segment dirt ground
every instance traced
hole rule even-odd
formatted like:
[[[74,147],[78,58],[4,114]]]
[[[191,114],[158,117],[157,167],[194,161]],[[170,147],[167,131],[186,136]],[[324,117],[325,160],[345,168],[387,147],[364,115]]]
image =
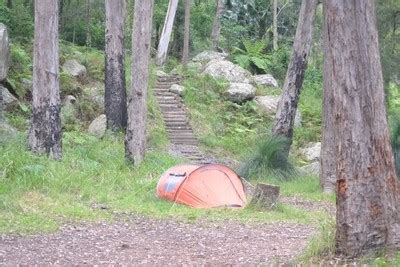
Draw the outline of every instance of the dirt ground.
[[[133,216],[108,223],[87,224],[75,225],[64,225],[58,233],[28,236],[8,235],[2,235],[0,239],[0,265],[86,265],[134,264],[159,265],[204,265],[227,264],[262,265],[268,263],[290,264],[294,258],[303,252],[309,239],[317,232],[312,226],[288,223],[252,224],[245,224],[232,221],[213,223],[208,222],[191,224],[168,219],[159,220],[141,216]]]

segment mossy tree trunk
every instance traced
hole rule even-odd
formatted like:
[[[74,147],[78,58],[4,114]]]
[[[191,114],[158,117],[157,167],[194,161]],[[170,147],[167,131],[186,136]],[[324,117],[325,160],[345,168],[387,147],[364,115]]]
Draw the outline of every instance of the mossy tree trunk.
[[[105,50],[105,111],[107,119],[107,128],[113,130],[120,130],[126,128],[127,120],[126,90],[124,56],[124,13],[125,7],[124,0],[105,0],[106,16]]]
[[[318,1],[319,0],[303,0],[301,5],[299,17],[293,48],[292,54],[284,84],[282,96],[279,102],[272,131],[274,135],[278,135],[287,138],[287,146],[285,150],[286,156],[288,156],[293,136],[293,128],[301,90],[307,65],[307,62],[311,47],[312,41],[313,27]]]
[[[333,131],[336,144],[335,149],[337,186],[336,243],[337,253],[350,257],[355,257],[387,249],[398,249],[400,245],[400,212],[399,207],[400,189],[395,170],[386,115],[384,91],[377,32],[374,0],[353,1],[343,0],[324,0],[325,14],[325,33],[327,34],[325,46],[324,75],[326,91],[331,89],[333,98],[332,112],[330,114],[333,125],[324,128],[325,131]]]
[[[58,22],[58,1],[48,0],[35,1],[35,22],[34,45],[33,72],[32,109],[32,117],[28,140],[28,144],[31,151],[41,154],[47,154],[56,159],[61,159],[62,155],[62,149],[61,140],[62,136],[60,114],[59,74],[59,55]]]
[[[128,120],[125,141],[125,150],[126,158],[136,165],[140,164],[144,157],[146,146],[146,126],[147,106],[146,106],[149,72],[151,40],[153,9],[154,0],[147,0],[145,1],[135,1],[134,14],[132,41],[132,75],[131,94],[129,98],[128,109]]]

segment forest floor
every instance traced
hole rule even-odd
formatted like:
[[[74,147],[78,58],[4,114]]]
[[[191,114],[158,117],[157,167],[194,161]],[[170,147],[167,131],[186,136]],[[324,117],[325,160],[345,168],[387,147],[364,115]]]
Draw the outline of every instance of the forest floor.
[[[76,265],[88,264],[92,265],[103,264],[155,264],[159,265],[204,264],[256,264],[275,263],[284,264],[292,262],[306,247],[310,239],[316,232],[313,226],[301,224],[274,222],[266,224],[246,224],[235,221],[185,223],[170,219],[154,219],[142,216],[123,216],[113,223],[77,224],[65,224],[58,232],[51,234],[42,234],[29,236],[7,235],[2,235],[0,241],[0,264],[11,265],[45,265],[49,264]]]

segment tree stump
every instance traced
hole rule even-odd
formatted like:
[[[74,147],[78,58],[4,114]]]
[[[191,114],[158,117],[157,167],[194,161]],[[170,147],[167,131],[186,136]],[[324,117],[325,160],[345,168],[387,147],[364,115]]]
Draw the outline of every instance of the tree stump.
[[[280,191],[280,187],[278,186],[260,183],[258,185],[257,183],[254,193],[254,195],[251,201],[251,204],[259,208],[269,210],[274,209],[276,206]]]

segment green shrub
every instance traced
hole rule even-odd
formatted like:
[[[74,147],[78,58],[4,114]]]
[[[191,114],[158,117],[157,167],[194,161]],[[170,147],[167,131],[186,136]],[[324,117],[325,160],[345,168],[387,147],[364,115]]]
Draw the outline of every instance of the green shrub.
[[[22,84],[22,79],[27,79],[32,80],[32,59],[30,53],[30,47],[25,47],[18,43],[12,43],[10,48],[11,54],[11,60],[12,62],[7,79],[8,83],[9,83],[16,94],[21,98],[22,98],[28,93],[27,89]]]
[[[295,170],[292,164],[287,160],[285,151],[287,144],[287,140],[279,136],[268,136],[262,140],[257,143],[253,151],[248,158],[240,167],[238,171],[239,175],[246,178],[250,179],[261,178],[266,178],[270,176],[274,176],[276,178],[288,179],[293,174]]]

